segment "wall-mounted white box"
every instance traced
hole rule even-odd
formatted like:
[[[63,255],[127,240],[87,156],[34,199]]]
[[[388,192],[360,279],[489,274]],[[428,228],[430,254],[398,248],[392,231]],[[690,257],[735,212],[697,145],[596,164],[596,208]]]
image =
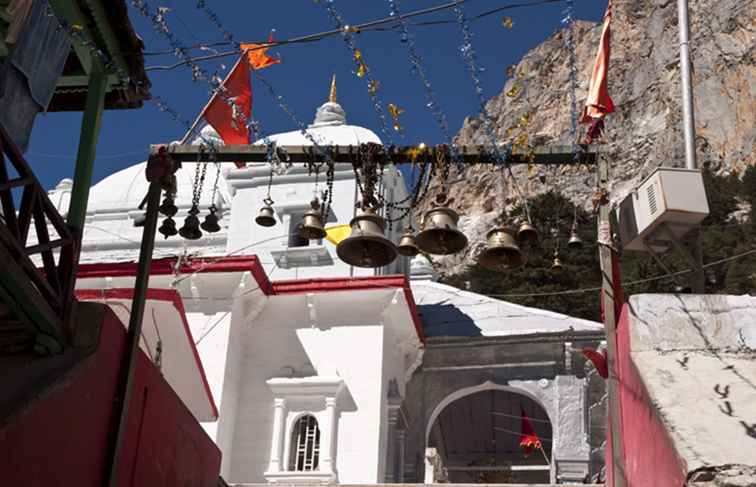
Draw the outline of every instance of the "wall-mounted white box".
[[[659,167],[641,183],[637,190],[628,195],[620,204],[617,214],[620,241],[623,249],[627,250],[648,251],[647,246],[656,252],[662,252],[671,247],[671,238],[680,239],[697,226],[710,213],[701,171],[697,170]]]

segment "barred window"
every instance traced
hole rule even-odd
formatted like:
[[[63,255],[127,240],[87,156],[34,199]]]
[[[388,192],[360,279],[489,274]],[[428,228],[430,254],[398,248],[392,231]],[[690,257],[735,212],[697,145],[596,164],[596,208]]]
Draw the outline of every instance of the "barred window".
[[[320,433],[317,421],[315,417],[311,415],[305,415],[298,419],[294,426],[292,433],[291,446],[291,452],[289,466],[289,471],[313,471],[318,469],[320,437]]]

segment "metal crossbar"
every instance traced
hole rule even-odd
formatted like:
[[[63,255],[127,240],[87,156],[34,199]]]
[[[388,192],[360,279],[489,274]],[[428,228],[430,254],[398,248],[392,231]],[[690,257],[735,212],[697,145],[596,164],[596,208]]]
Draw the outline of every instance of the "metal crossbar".
[[[268,147],[264,145],[229,145],[214,147],[212,157],[208,147],[200,145],[151,145],[149,158],[160,157],[161,151],[177,162],[212,161],[266,162],[268,158]],[[505,162],[509,164],[568,165],[596,164],[598,151],[596,145],[579,145],[574,152],[570,146],[555,146],[537,146],[528,151],[517,149],[507,153]],[[276,146],[277,157],[285,162],[302,163],[324,160],[323,154],[328,154],[333,162],[357,164],[359,146],[339,146],[323,145],[316,148],[311,146]],[[407,164],[428,159],[436,161],[439,156],[448,161],[452,161],[452,154],[448,146],[398,146],[386,147],[375,144],[379,149],[375,154],[377,162],[384,164]],[[496,164],[502,162],[484,146],[458,146],[458,160],[465,164]]]

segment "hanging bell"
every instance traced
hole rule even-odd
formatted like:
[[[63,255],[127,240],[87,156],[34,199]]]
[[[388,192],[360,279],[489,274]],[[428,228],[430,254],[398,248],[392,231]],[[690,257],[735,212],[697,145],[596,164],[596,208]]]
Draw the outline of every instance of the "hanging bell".
[[[500,271],[513,269],[524,265],[527,261],[527,257],[521,250],[515,237],[514,231],[505,227],[498,227],[491,230],[487,233],[487,247],[481,254],[478,259],[478,263],[483,267],[492,270],[498,270]]]
[[[179,234],[184,238],[190,240],[196,240],[202,237],[202,233],[199,228],[200,224],[198,217],[196,216],[197,212],[196,208],[192,208],[189,213],[189,214],[185,219],[184,224],[179,231]]]
[[[384,236],[385,220],[380,216],[375,214],[374,210],[368,208],[359,212],[350,222],[351,230],[350,236],[338,243],[336,251],[339,258],[346,263],[356,267],[375,268],[386,266],[395,260],[397,256],[397,249],[393,243]]]
[[[568,242],[567,243],[567,247],[572,250],[578,250],[582,248],[583,242],[578,233],[575,225],[573,225]]]
[[[311,209],[305,213],[299,231],[300,237],[310,240],[316,240],[325,238],[326,232],[323,226],[321,212],[319,208],[319,204],[317,200],[313,200],[311,203]]]
[[[462,250],[467,244],[467,237],[457,228],[457,224],[459,217],[457,213],[453,210],[444,205],[432,208],[425,213],[423,229],[416,235],[416,242],[419,249],[429,254],[442,255],[446,255],[453,254]]]
[[[265,227],[273,227],[276,223],[275,214],[274,210],[271,205],[272,205],[273,201],[269,199],[264,200],[265,205],[260,209],[255,221],[259,225]]]
[[[221,230],[218,222],[218,218],[216,214],[217,209],[213,206],[211,206],[208,214],[205,218],[203,222],[200,226],[202,230],[204,230],[209,233],[215,233]]]
[[[419,253],[419,249],[417,246],[412,228],[408,228],[405,232],[401,237],[397,246],[397,252],[401,255],[408,257],[415,257]]]
[[[535,247],[538,243],[538,235],[537,231],[533,225],[527,220],[524,220],[520,225],[517,232],[517,238],[520,243],[526,244],[530,247]]]
[[[178,211],[178,209],[175,204],[173,198],[166,196],[158,208],[159,212],[169,218],[175,216]]]
[[[167,217],[163,222],[157,231],[162,234],[166,239],[172,236],[174,236],[178,233],[175,222],[172,217]]]
[[[563,271],[563,266],[558,253],[559,252],[555,251],[554,256],[554,258],[551,267],[551,271],[556,274],[561,273],[562,269]]]

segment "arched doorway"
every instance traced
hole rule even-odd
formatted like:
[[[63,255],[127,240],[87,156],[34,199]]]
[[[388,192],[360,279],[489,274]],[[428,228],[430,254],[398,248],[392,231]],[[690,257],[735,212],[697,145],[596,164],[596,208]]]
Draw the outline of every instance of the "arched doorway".
[[[437,450],[446,469],[449,483],[549,483],[552,442],[552,426],[546,411],[536,400],[511,388],[498,387],[484,390],[479,390],[442,402],[430,418],[433,422],[429,427],[427,446]],[[525,422],[529,423],[535,435],[541,442],[543,450],[535,449],[528,456],[519,445]]]

